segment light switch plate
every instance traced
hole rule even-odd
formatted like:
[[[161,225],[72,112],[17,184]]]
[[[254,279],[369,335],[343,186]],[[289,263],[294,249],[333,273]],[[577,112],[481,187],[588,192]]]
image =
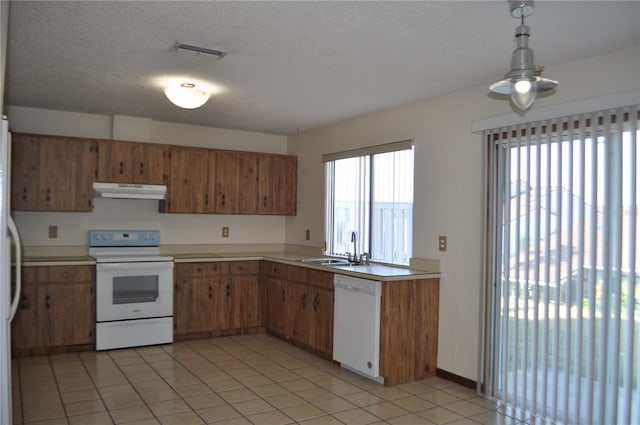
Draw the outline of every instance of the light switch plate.
[[[224,238],[228,238],[229,236],[229,227],[225,226],[223,227],[222,228],[222,237]]]
[[[56,239],[58,236],[58,226],[56,225],[52,225],[48,227],[48,238],[52,239]]]

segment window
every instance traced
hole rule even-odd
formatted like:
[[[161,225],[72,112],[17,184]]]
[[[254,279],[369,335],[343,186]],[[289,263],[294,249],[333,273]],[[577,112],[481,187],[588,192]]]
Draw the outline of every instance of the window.
[[[640,247],[638,210],[640,179],[637,169],[640,153],[638,149],[638,107],[627,107],[487,132],[490,186],[488,191],[491,221],[488,225],[490,248],[488,255],[486,284],[489,319],[487,324],[489,372],[485,377],[488,393],[540,417],[566,423],[639,424],[640,418]]]
[[[325,214],[326,254],[344,256],[348,253],[353,255],[355,250],[357,254],[368,253],[372,260],[393,264],[408,265],[412,254],[413,190],[413,148],[411,140],[359,150],[328,155],[324,157],[326,172],[326,210]]]

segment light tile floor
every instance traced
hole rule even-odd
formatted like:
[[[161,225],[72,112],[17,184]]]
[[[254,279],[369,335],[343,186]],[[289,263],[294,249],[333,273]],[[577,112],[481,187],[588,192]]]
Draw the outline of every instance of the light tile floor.
[[[261,425],[298,423],[307,425],[342,424],[519,424],[529,422],[530,418],[520,412],[497,407],[495,403],[476,395],[475,391],[439,378],[433,378],[392,387],[385,387],[347,371],[332,363],[266,334],[254,334],[181,342],[168,345],[98,352],[87,352],[14,359],[13,407],[15,424],[59,424],[82,425],[117,424],[143,425],[250,424]]]

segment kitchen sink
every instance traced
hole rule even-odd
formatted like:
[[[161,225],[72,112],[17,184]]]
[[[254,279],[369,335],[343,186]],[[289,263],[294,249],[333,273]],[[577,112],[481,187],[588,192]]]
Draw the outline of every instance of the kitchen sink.
[[[323,258],[314,258],[310,259],[304,259],[300,261],[310,264],[328,266],[346,266],[350,264],[346,259]]]

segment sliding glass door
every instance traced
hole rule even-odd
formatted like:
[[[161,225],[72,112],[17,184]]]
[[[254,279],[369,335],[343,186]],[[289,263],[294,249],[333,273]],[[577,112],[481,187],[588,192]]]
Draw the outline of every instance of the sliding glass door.
[[[487,280],[490,340],[488,393],[537,416],[567,423],[640,424],[640,365],[640,247],[638,209],[638,108],[631,107],[489,131],[486,135],[489,152],[489,210]]]

